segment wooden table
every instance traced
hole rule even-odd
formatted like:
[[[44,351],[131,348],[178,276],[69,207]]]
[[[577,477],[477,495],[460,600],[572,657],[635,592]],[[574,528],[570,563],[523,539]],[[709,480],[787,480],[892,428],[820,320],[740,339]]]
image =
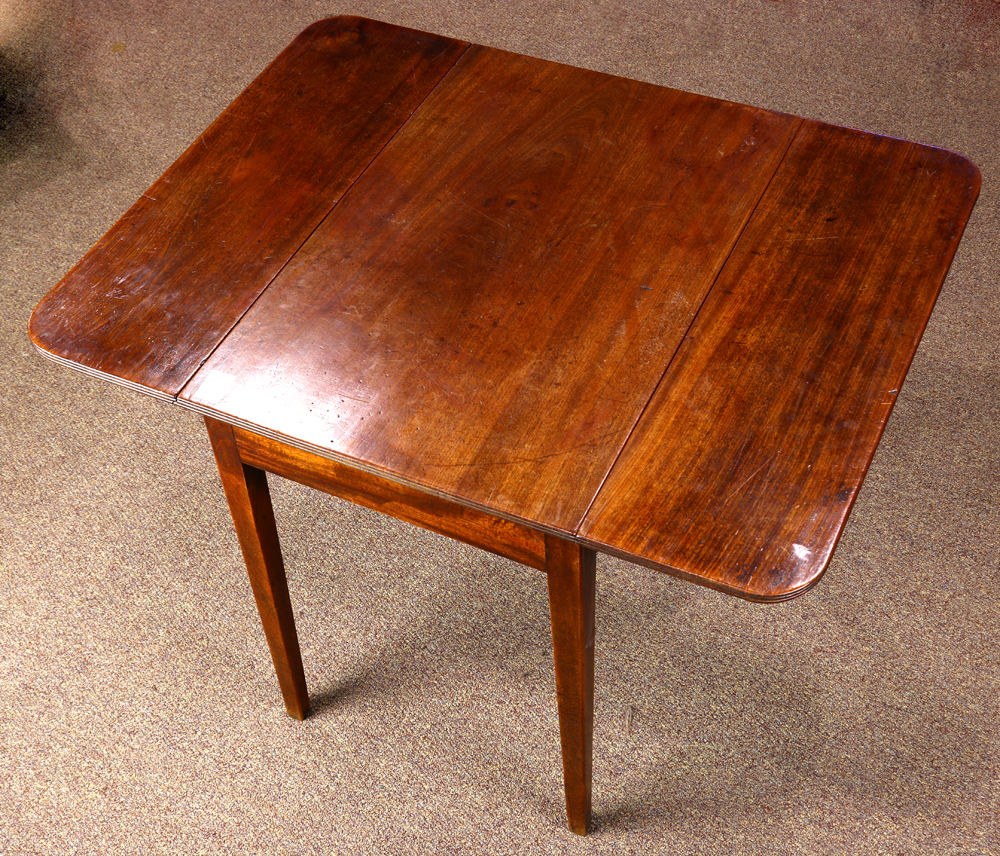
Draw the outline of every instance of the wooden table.
[[[358,18],[335,18],[312,25],[216,120],[37,307],[29,328],[43,355],[204,414],[288,712],[302,719],[308,699],[265,474],[276,473],[543,570],[548,578],[569,828],[585,834],[590,814],[596,550],[752,600],[778,602],[814,586],[830,560],[979,191],[979,171],[966,159],[943,150],[584,70]]]

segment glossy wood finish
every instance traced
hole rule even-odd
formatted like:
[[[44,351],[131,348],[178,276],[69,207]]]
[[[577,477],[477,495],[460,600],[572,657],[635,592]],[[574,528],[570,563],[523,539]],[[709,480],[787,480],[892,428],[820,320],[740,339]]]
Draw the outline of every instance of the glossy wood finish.
[[[568,816],[572,830],[584,834],[590,817],[593,708],[595,549],[753,600],[784,600],[813,586],[829,562],[978,193],[979,171],[955,154],[352,18],[313,25],[227,110],[39,306],[29,328],[36,346],[47,356],[204,413],[287,707],[293,716],[305,716],[308,701],[264,470],[271,471],[548,572]]]
[[[825,570],[900,388],[979,189],[979,172],[967,160],[942,150],[808,121],[802,128],[581,529],[582,538],[596,547],[756,600],[781,600],[808,590]]]
[[[29,328],[33,342],[48,357],[163,397],[173,397],[314,229],[465,50],[466,43],[357,18],[339,18],[317,23],[302,33],[179,158],[43,301],[34,312]]]
[[[481,508],[557,532],[574,534],[790,141],[798,119],[474,45],[376,160],[179,396],[193,407],[271,436],[293,438],[319,454],[367,467]]]
[[[391,482],[753,599],[784,599],[814,584],[831,555],[979,188],[977,171],[965,159],[932,149],[352,18],[320,22],[298,38],[38,307],[30,330],[47,355],[165,394],[202,413]]]
[[[261,470],[247,465],[241,460],[231,425],[206,418],[206,424],[221,478],[247,568],[256,603],[288,713],[300,721],[308,715],[309,701],[284,568],[265,473]]]
[[[567,816],[570,829],[580,835],[586,835],[591,814],[592,788],[592,757],[594,704],[596,552],[556,536],[546,535],[548,586],[554,654]]]

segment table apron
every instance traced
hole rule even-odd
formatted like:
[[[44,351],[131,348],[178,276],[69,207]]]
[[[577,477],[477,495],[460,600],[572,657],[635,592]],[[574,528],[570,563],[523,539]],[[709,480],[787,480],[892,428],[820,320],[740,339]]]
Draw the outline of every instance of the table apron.
[[[243,463],[322,491],[354,503],[541,570],[546,568],[545,536],[543,532],[457,503],[277,441],[233,425],[234,436]]]

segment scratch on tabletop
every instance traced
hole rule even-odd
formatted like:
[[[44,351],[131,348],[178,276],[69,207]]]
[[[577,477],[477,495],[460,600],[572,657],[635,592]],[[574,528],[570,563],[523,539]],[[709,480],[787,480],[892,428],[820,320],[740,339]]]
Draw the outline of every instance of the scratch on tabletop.
[[[339,392],[334,394],[340,397],[356,401],[363,403],[371,403],[371,400],[354,396],[352,396],[342,392]]]
[[[510,229],[511,227],[509,223],[504,223],[489,215],[464,200],[452,191],[446,189],[445,192],[459,202],[459,203],[475,213],[505,228]]]
[[[448,396],[460,402],[464,402],[464,396],[443,386],[424,366],[423,360],[414,360],[415,363],[433,384],[443,391]]]
[[[729,503],[735,494],[739,492],[759,473],[766,467],[773,465],[780,453],[780,451],[773,454],[758,467],[742,482],[727,495],[723,502],[723,506]]]

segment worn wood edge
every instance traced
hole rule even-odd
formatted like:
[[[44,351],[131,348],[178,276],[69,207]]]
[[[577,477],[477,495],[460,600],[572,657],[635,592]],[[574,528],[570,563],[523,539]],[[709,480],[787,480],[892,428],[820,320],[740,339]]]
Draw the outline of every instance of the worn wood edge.
[[[141,393],[159,400],[171,403],[175,403],[175,396],[152,387],[146,386],[90,367],[73,361],[48,350],[31,336],[31,343],[40,356],[48,360],[90,377]]]
[[[242,460],[247,464],[423,528],[540,570],[546,570],[545,535],[537,530],[458,503],[449,498],[435,495],[344,463],[306,451],[234,425],[233,430]],[[422,510],[419,504],[422,500],[432,502],[435,508]]]
[[[829,563],[829,559],[820,572],[801,586],[793,590],[772,596],[757,593],[727,586],[711,579],[657,562],[584,536],[576,536],[575,541],[596,551],[669,576],[751,602],[764,604],[781,603],[794,599],[808,592],[820,581]]]

